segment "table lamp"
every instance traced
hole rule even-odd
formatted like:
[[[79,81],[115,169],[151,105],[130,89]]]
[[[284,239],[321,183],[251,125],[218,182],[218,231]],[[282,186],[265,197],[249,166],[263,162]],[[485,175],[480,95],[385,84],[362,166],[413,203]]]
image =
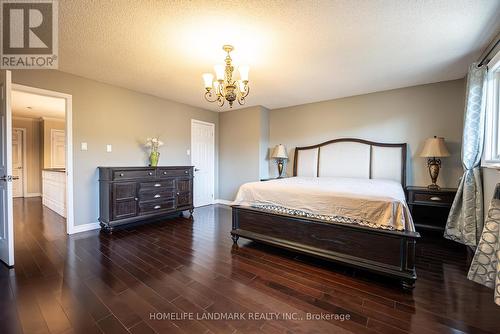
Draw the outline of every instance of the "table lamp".
[[[278,178],[282,178],[283,171],[284,161],[288,159],[288,158],[285,146],[281,144],[277,145],[276,145],[272,153],[271,157],[277,161],[278,171]]]
[[[422,150],[420,154],[421,157],[429,158],[427,163],[432,184],[428,185],[428,189],[440,189],[440,187],[436,184],[440,169],[441,165],[441,160],[438,158],[451,156],[445,144],[444,138],[435,136],[434,137],[426,139]]]

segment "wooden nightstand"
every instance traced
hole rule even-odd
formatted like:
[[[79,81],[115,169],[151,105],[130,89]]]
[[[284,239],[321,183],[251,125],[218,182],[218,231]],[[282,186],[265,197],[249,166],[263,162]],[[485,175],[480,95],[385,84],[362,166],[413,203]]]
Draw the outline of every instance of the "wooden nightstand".
[[[444,231],[448,215],[457,190],[456,188],[442,188],[438,190],[432,189],[425,187],[408,186],[406,188],[407,202],[417,230],[424,229],[440,231]]]

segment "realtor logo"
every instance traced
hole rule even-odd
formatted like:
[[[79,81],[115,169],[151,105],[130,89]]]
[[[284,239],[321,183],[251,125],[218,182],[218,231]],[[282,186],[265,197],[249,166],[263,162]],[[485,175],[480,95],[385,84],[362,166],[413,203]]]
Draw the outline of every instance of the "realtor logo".
[[[58,68],[58,35],[57,26],[58,20],[57,1],[53,0],[0,0],[1,33],[0,36],[1,40],[0,53],[1,60],[0,65],[0,69],[54,69]]]

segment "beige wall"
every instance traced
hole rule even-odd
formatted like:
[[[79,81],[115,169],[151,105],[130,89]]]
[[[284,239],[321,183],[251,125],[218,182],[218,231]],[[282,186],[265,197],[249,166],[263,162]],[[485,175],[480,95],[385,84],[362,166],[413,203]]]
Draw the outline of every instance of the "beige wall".
[[[266,157],[268,145],[268,110],[259,106],[227,111],[219,114],[219,121],[220,127],[219,136],[220,140],[219,149],[219,181],[219,198],[230,201],[233,200],[240,185],[246,182],[258,181],[267,167]]]
[[[43,168],[52,168],[51,161],[51,130],[54,129],[61,130],[65,130],[65,119],[60,120],[56,119],[43,119],[41,122],[42,150]]]
[[[216,124],[216,198],[233,200],[240,184],[276,174],[276,166],[268,160],[269,150],[276,144],[282,143],[288,146],[291,162],[293,158],[292,150],[295,146],[313,144],[337,137],[355,137],[384,142],[405,142],[409,143],[408,184],[425,185],[429,182],[425,160],[416,156],[423,140],[432,135],[444,136],[452,153],[451,157],[443,160],[443,169],[440,179],[440,185],[455,187],[462,171],[459,158],[463,116],[464,80],[458,80],[406,88],[280,109],[268,110],[260,106],[217,113],[108,85],[57,71],[14,71],[12,79],[15,83],[73,94],[73,135],[75,187],[75,219],[77,225],[96,222],[98,214],[97,166],[118,166],[147,165],[147,152],[142,145],[147,136],[160,136],[167,144],[160,149],[160,165],[190,165],[190,157],[185,153],[190,147],[190,119],[197,119]],[[80,142],[88,142],[88,151],[80,151]],[[113,152],[106,153],[106,144],[113,144]],[[286,170],[291,174],[291,163]]]
[[[12,122],[13,128],[22,128],[26,129],[26,162],[24,168],[26,168],[27,178],[27,196],[39,195],[41,192],[41,181],[40,148],[40,122],[38,119],[22,118],[18,118],[14,116]]]
[[[462,172],[460,157],[464,103],[464,80],[450,81],[380,92],[273,110],[270,113],[270,147],[279,143],[286,144],[290,158],[287,168],[287,174],[292,175],[293,149],[297,146],[316,144],[331,139],[345,137],[355,137],[380,142],[407,142],[409,151],[407,185],[426,185],[430,183],[425,159],[417,156],[425,138],[436,135],[445,137],[452,156],[443,160],[442,170],[438,183],[443,186],[456,187]],[[277,174],[275,165],[270,165],[271,176]]]
[[[73,95],[73,145],[75,225],[97,222],[98,214],[98,166],[147,166],[147,153],[143,146],[145,138],[158,135],[167,144],[160,149],[160,165],[190,165],[192,159],[185,153],[190,147],[191,118],[216,123],[216,148],[218,144],[218,114],[213,112],[98,82],[58,71],[46,70],[34,70],[32,71],[13,71],[13,83],[16,83],[65,93]],[[88,151],[80,151],[80,142],[88,142]],[[111,144],[114,149],[111,153],[106,153],[106,144]],[[216,165],[215,179],[217,196],[218,173]]]

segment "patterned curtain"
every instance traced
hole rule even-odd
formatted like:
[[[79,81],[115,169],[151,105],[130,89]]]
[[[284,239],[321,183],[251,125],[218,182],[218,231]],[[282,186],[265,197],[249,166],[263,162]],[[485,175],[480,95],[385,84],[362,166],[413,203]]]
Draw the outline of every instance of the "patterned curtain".
[[[477,67],[477,63],[473,63],[469,68],[467,82],[462,149],[462,160],[464,172],[447,221],[444,237],[473,247],[477,246],[483,227],[483,195],[480,165],[484,142],[485,120],[485,110],[486,87],[485,82],[487,70],[485,66]]]
[[[468,277],[471,280],[494,289],[494,302],[500,306],[500,184],[497,184],[494,197],[491,202],[483,231],[469,270]]]

